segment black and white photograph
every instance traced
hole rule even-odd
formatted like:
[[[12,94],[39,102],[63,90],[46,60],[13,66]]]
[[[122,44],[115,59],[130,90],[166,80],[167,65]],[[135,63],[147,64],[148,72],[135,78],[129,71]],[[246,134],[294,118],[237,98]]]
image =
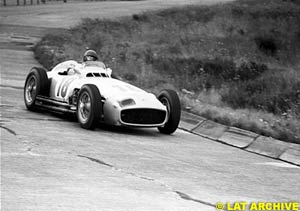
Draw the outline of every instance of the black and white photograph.
[[[0,0],[0,148],[1,174],[0,210],[7,211],[240,211],[300,211],[300,0]]]

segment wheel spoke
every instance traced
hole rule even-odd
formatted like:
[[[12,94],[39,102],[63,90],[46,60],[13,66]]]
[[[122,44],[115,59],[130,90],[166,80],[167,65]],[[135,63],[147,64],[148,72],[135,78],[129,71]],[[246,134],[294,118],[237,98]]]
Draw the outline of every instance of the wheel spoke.
[[[80,102],[79,103],[79,107],[80,111],[82,111],[84,107],[84,103]]]
[[[165,107],[166,105],[167,111],[169,114],[170,112],[170,105],[168,101],[164,96],[161,100],[161,102]]]
[[[80,98],[79,101],[79,108],[80,116],[82,120],[83,121],[87,121],[89,117],[91,108],[90,96],[86,93],[83,93]]]
[[[32,76],[31,77],[29,80],[27,87],[26,86],[25,96],[28,103],[31,103],[35,97],[37,93],[36,79]]]
[[[80,109],[80,113],[82,118],[85,119],[85,115],[83,109]]]
[[[33,96],[36,96],[36,87],[33,87],[32,91],[31,92],[31,96],[33,99]]]
[[[89,102],[85,104],[85,108],[87,112],[90,112],[91,107],[91,103]]]

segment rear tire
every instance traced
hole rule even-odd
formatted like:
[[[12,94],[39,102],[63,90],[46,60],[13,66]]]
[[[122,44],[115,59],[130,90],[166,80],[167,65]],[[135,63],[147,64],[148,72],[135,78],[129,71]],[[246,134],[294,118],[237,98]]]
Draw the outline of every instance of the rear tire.
[[[30,110],[35,110],[36,106],[35,107],[36,97],[39,95],[49,96],[50,83],[47,75],[47,71],[43,68],[39,67],[33,67],[29,73],[26,79],[24,87],[24,101],[27,109]]]
[[[77,113],[77,118],[82,128],[87,129],[94,129],[101,117],[102,109],[101,95],[98,89],[95,85],[89,84],[83,86],[79,92],[78,97],[77,104],[77,108],[76,115]]]
[[[158,96],[159,101],[167,107],[168,113],[168,119],[166,123],[163,127],[158,127],[158,129],[161,133],[166,134],[171,134],[175,132],[178,127],[181,115],[181,107],[179,98],[176,92],[172,90],[166,89],[167,90],[162,90]]]

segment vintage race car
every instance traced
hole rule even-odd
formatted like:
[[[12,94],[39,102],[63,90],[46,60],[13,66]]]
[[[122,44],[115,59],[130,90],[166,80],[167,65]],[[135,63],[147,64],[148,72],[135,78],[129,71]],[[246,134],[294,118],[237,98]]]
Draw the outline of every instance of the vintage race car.
[[[43,68],[39,67],[33,67],[27,76],[24,88],[24,98],[25,104],[28,110],[34,110],[41,107],[63,113],[75,113],[82,128],[89,129],[93,129],[100,122],[112,125],[138,127],[157,127],[160,132],[166,134],[172,134],[177,128],[180,120],[181,112],[180,101],[176,92],[168,89],[162,90],[157,97],[154,95],[118,79],[111,77],[111,70],[105,67],[103,63],[94,61],[86,64],[80,64],[73,60],[69,60],[56,65],[51,71],[47,71]]]

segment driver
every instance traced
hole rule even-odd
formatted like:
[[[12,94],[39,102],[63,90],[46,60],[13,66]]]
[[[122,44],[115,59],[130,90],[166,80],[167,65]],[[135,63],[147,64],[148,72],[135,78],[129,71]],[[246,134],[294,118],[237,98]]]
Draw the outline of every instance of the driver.
[[[97,55],[96,51],[92,50],[87,50],[84,54],[83,58],[83,62],[90,61],[98,61],[99,59],[98,55]]]
[[[99,58],[96,52],[97,51],[92,50],[88,50],[84,53],[83,60],[83,64],[84,68],[86,66],[90,66],[92,65],[100,67],[104,69],[106,69],[106,67],[104,63],[99,61]]]
[[[83,56],[83,63],[75,66],[75,67],[73,66],[68,68],[68,74],[80,73],[83,68],[87,66],[97,66],[102,68],[107,71],[110,76],[112,71],[110,68],[106,68],[105,64],[103,62],[99,61],[99,57],[96,52],[96,51],[90,49],[90,50],[85,51],[85,52]]]

